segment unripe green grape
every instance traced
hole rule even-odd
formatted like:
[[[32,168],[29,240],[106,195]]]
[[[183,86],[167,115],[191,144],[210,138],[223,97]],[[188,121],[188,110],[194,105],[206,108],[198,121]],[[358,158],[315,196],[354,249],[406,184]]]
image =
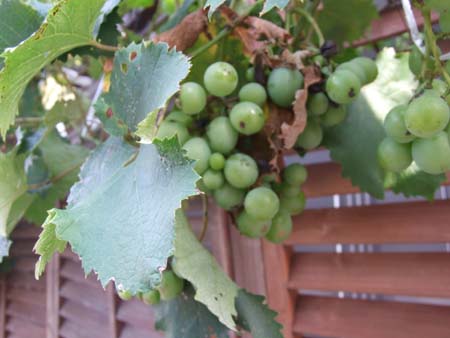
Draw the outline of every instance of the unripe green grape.
[[[301,189],[300,185],[291,185],[286,182],[283,182],[283,183],[275,185],[274,190],[278,195],[283,196],[281,195],[293,197],[298,195],[301,191]]]
[[[244,200],[244,207],[246,212],[252,217],[256,219],[261,219],[265,220],[272,219],[279,210],[279,199],[276,193],[272,189],[265,187],[258,187],[249,191],[246,196]]]
[[[448,89],[448,85],[443,81],[439,79],[434,79],[432,83],[432,87],[435,92],[438,93],[450,106],[450,95],[445,96],[446,93]]]
[[[321,124],[325,127],[332,127],[337,125],[343,121],[344,121],[347,115],[347,111],[345,106],[343,105],[330,104],[328,110],[326,111],[324,115],[322,115],[320,120]]]
[[[233,127],[228,117],[220,116],[211,121],[207,128],[207,132],[206,133],[212,150],[223,154],[227,154],[231,152],[235,147],[238,141],[238,133]]]
[[[226,210],[229,210],[239,205],[244,201],[245,191],[241,189],[238,189],[225,182],[225,184],[220,188],[214,191],[213,195],[216,202],[220,207]]]
[[[323,137],[323,131],[319,123],[313,120],[309,120],[303,132],[299,136],[296,142],[296,146],[302,148],[306,150],[310,150],[318,147],[322,141]]]
[[[212,169],[217,170],[221,170],[224,168],[225,162],[225,157],[220,153],[214,153],[210,156],[209,161],[209,165]]]
[[[287,108],[291,106],[295,99],[295,95],[298,90],[303,87],[304,81],[303,75],[297,70],[286,68],[275,68],[270,74],[268,80],[267,87],[268,93],[272,101],[278,105]]]
[[[293,163],[284,168],[282,174],[283,180],[290,185],[295,186],[299,186],[305,182],[308,176],[308,172],[304,166],[298,163]]]
[[[206,93],[202,86],[197,83],[193,82],[187,82],[181,85],[179,99],[180,97],[181,108],[183,112],[190,115],[194,115],[200,113],[205,107],[207,98]]]
[[[239,215],[237,218],[237,226],[241,234],[251,238],[259,238],[264,237],[270,228],[270,220],[256,219],[250,215],[244,210]]]
[[[411,71],[415,76],[419,76],[421,73],[422,68],[423,56],[421,52],[417,46],[413,45],[409,54],[409,59],[408,61],[409,67]]]
[[[255,79],[255,71],[254,67],[249,67],[246,71],[246,72],[245,76],[247,81],[249,82],[253,82]]]
[[[292,232],[293,225],[291,215],[285,211],[281,211],[273,218],[270,229],[266,235],[265,238],[271,242],[278,244],[283,242],[289,237]]]
[[[348,70],[345,69],[334,72],[327,80],[326,85],[326,91],[331,100],[339,104],[345,104],[349,103],[356,98],[360,91],[361,84],[357,76],[352,72]]]
[[[126,290],[119,290],[117,293],[120,299],[126,301],[130,300],[134,297],[133,296],[131,292],[132,291]]]
[[[410,142],[415,139],[415,136],[410,133],[406,127],[404,116],[408,106],[406,105],[399,105],[390,110],[390,111],[385,118],[384,123],[384,128],[387,136],[391,138],[395,141],[399,143],[406,143]]]
[[[440,132],[430,138],[422,139],[416,139],[412,145],[412,157],[419,168],[425,172],[431,174],[440,174],[450,170],[450,147],[448,134],[445,132]]]
[[[145,304],[150,305],[156,305],[160,303],[160,292],[157,290],[151,290],[147,292],[142,294],[141,297],[142,300]]]
[[[177,296],[183,291],[184,285],[184,280],[178,277],[174,272],[169,270],[165,270],[162,274],[161,284],[157,287],[160,294],[160,298],[165,301],[171,300]]]
[[[258,105],[252,102],[240,102],[235,105],[232,109],[229,115],[232,126],[239,132],[245,135],[250,135],[254,134],[258,132],[263,128],[265,120],[263,111]]]
[[[440,13],[439,24],[440,28],[443,33],[450,33],[450,12],[448,8],[446,11],[441,11]]]
[[[202,178],[203,182],[208,189],[214,190],[220,188],[224,183],[225,182],[224,177],[221,171],[217,171],[212,169],[209,169],[204,173]]]
[[[294,196],[288,196],[284,195],[280,196],[280,211],[284,211],[289,213],[291,215],[296,215],[300,213],[304,210],[306,202],[305,196],[303,192],[301,191],[298,195]]]
[[[230,64],[226,62],[216,62],[208,67],[204,75],[204,84],[209,93],[213,95],[218,97],[222,97],[226,96],[230,94],[234,91],[237,86],[238,82],[238,75],[236,69]]]
[[[188,128],[192,125],[193,121],[192,117],[181,111],[175,110],[171,112],[170,112],[165,119],[165,121],[175,122],[183,125]]]
[[[205,183],[204,185],[203,177],[196,182],[196,187],[202,192],[206,194],[209,194],[213,191],[206,187]]]
[[[199,175],[203,174],[208,167],[209,162],[209,158],[211,154],[211,151],[206,140],[200,137],[193,137],[188,141],[184,144],[182,148],[186,151],[186,155],[189,159],[196,160],[194,168]]]
[[[385,169],[389,171],[396,172],[400,172],[408,168],[412,162],[411,148],[411,144],[407,143],[399,143],[390,138],[386,138],[379,144],[377,153],[379,164]]]
[[[361,84],[361,86],[363,86],[368,83],[368,75],[367,75],[364,67],[361,62],[348,61],[339,65],[336,69],[336,71],[343,70],[347,70],[351,72],[358,77],[359,80]]]
[[[366,75],[366,79],[367,81],[362,85],[367,84],[372,82],[377,78],[378,74],[378,69],[376,64],[372,59],[365,57],[358,57],[354,59],[350,62],[360,65],[364,70]]]
[[[161,139],[170,138],[176,135],[179,142],[182,145],[188,140],[190,136],[188,131],[186,127],[180,123],[168,121],[163,121],[160,125],[157,133],[156,136],[157,139]]]
[[[413,100],[409,105],[404,115],[407,129],[413,134],[419,137],[431,137],[444,129],[448,124],[450,117],[450,109],[448,105],[444,100],[434,93],[427,91],[421,96]]]
[[[255,161],[250,156],[240,153],[236,153],[228,158],[225,164],[224,171],[225,177],[229,183],[233,186],[237,188],[246,188],[250,186],[255,183],[257,179],[259,174],[257,165]]]
[[[245,101],[254,103],[258,105],[259,106],[263,106],[267,99],[267,96],[266,91],[264,87],[258,83],[254,82],[252,82],[245,85],[240,89],[239,94],[239,99],[241,102],[245,102]]]
[[[327,110],[329,105],[329,101],[327,96],[324,93],[320,92],[319,93],[313,94],[308,97],[307,106],[307,110],[308,114],[315,115],[320,115],[324,114]]]

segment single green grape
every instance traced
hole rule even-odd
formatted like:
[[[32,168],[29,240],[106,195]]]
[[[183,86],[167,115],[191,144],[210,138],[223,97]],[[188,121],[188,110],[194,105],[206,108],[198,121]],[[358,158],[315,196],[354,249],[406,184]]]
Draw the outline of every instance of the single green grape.
[[[399,143],[390,138],[385,138],[379,145],[377,154],[380,165],[386,170],[393,172],[400,172],[406,169],[412,164],[411,143]]]
[[[208,167],[209,163],[209,158],[211,154],[211,151],[208,144],[206,140],[200,137],[193,137],[188,141],[184,144],[182,148],[186,151],[186,155],[189,159],[196,160],[194,168],[196,172],[200,175],[204,173]]]
[[[360,91],[361,83],[357,76],[352,72],[348,70],[344,69],[335,72],[327,79],[326,84],[326,91],[330,99],[335,102],[339,104],[345,104],[349,103],[356,98]]]
[[[293,163],[284,168],[282,174],[283,180],[290,185],[295,186],[299,186],[305,182],[308,176],[308,172],[304,166],[298,163]]]
[[[323,131],[319,123],[313,120],[309,120],[303,132],[299,136],[296,143],[296,146],[307,150],[310,150],[318,147],[322,141],[323,137]]]
[[[169,270],[165,270],[162,274],[161,284],[157,287],[160,294],[160,298],[165,301],[171,300],[177,296],[183,291],[184,285],[184,280],[178,277],[174,272]]]
[[[319,93],[313,94],[308,97],[307,106],[307,110],[308,114],[315,115],[322,115],[328,110],[329,102],[328,98],[324,93],[320,92]]]
[[[245,76],[247,81],[250,82],[256,81],[255,80],[255,71],[254,67],[249,67],[246,71],[246,72]]]
[[[170,138],[176,135],[179,142],[182,145],[188,140],[190,136],[188,131],[186,127],[178,122],[164,121],[160,124],[156,137],[157,139],[161,139]]]
[[[281,196],[283,195],[288,196],[292,196],[290,197],[296,196],[301,192],[301,188],[300,185],[291,185],[287,183],[289,182],[283,182],[277,184],[273,187],[277,194]]]
[[[119,290],[117,294],[121,300],[126,301],[131,300],[133,298],[133,294],[128,290]]]
[[[230,121],[233,127],[239,132],[245,135],[251,135],[256,133],[260,131],[264,126],[265,119],[264,118],[264,114],[261,108],[257,104],[250,102],[240,102],[235,105],[232,109],[230,113]]]
[[[196,182],[196,185],[197,189],[206,194],[211,194],[212,192],[212,190],[206,187],[202,178]]]
[[[404,115],[406,127],[413,134],[419,137],[431,137],[444,129],[447,125],[450,119],[450,109],[447,103],[433,91],[426,91],[423,95],[413,100],[409,105]]]
[[[190,115],[194,115],[199,113],[205,108],[207,99],[206,93],[202,86],[197,83],[193,82],[187,82],[183,84],[182,83],[179,96],[181,105],[181,108],[183,112]]]
[[[278,213],[274,217],[271,224],[270,229],[266,235],[265,238],[271,242],[278,244],[283,242],[289,237],[292,232],[293,226],[291,215],[287,212],[282,210]]]
[[[245,101],[254,103],[262,107],[266,101],[267,100],[267,96],[266,91],[264,87],[258,83],[254,82],[252,82],[245,85],[240,89],[239,94],[239,99],[241,102],[245,102]]]
[[[347,115],[347,111],[345,106],[343,105],[338,105],[334,103],[332,103],[331,105],[330,103],[328,110],[324,113],[326,114],[322,115],[320,121],[323,126],[329,128],[337,125],[344,121]]]
[[[408,61],[409,67],[411,71],[415,76],[419,76],[421,73],[422,68],[423,56],[421,52],[417,46],[413,44],[411,51],[409,54],[409,59]]]
[[[249,191],[246,196],[244,200],[244,207],[246,212],[251,216],[256,219],[261,219],[265,220],[272,219],[279,210],[279,199],[276,193],[271,189],[267,187],[258,187]]]
[[[225,162],[225,157],[220,153],[214,153],[210,156],[209,161],[209,165],[212,169],[217,170],[221,170],[224,168]]]
[[[378,74],[378,69],[376,63],[371,59],[367,57],[357,57],[351,61],[352,63],[360,65],[364,69],[366,76],[367,81],[361,84],[367,84],[372,82],[377,78]]]
[[[347,70],[351,72],[358,77],[359,80],[361,84],[361,86],[363,86],[368,83],[368,76],[364,67],[362,63],[360,62],[356,62],[352,61],[345,62],[339,65],[336,69],[336,71],[343,70]]]
[[[406,143],[410,142],[415,139],[414,135],[410,133],[406,127],[404,116],[406,111],[408,107],[407,105],[400,105],[393,108],[388,114],[385,118],[384,123],[384,128],[387,136],[399,143]]]
[[[237,218],[237,226],[241,234],[251,238],[259,238],[264,237],[269,230],[271,221],[269,220],[256,219],[250,215],[244,209]]]
[[[183,125],[187,128],[191,126],[192,126],[193,120],[191,116],[183,112],[178,110],[173,110],[175,111],[170,112],[165,119],[165,121],[167,121],[179,123]]]
[[[212,169],[208,169],[203,175],[202,179],[205,186],[209,189],[214,190],[220,188],[224,183],[225,182],[224,177],[221,171],[217,171]]]
[[[238,133],[233,127],[229,119],[224,116],[220,116],[211,121],[207,128],[207,132],[206,133],[212,150],[224,154],[229,154],[235,147],[238,141]]]
[[[440,79],[434,79],[432,83],[432,87],[435,92],[438,93],[440,97],[442,97],[450,106],[450,94],[446,96],[445,95],[447,92],[448,86],[445,82]]]
[[[280,196],[280,211],[284,211],[289,213],[291,215],[295,215],[299,214],[304,210],[306,202],[306,199],[304,194],[301,190],[298,195],[294,196],[288,196],[284,195]]]
[[[253,158],[245,154],[240,153],[236,153],[229,157],[226,161],[224,169],[225,178],[231,185],[237,188],[246,188],[250,186],[255,183],[257,179],[259,174],[257,165]]]
[[[213,192],[213,195],[216,202],[220,207],[226,210],[229,210],[239,205],[244,201],[245,191],[241,189],[238,189],[225,182],[223,186]]]
[[[204,77],[204,84],[209,93],[213,95],[218,97],[222,97],[226,96],[230,94],[234,91],[237,86],[238,82],[238,75],[236,69],[230,64],[226,62],[217,62],[210,65],[205,72]]]
[[[442,131],[429,138],[414,140],[412,146],[412,157],[419,168],[425,172],[431,174],[440,174],[450,170],[450,147],[448,134]]]
[[[148,305],[156,305],[160,303],[160,293],[159,291],[155,289],[156,290],[151,290],[147,292],[142,294],[141,298],[144,303]]]
[[[267,86],[268,93],[272,101],[278,105],[287,108],[291,106],[295,99],[295,95],[298,90],[303,87],[304,81],[303,75],[297,70],[286,68],[280,67],[282,68],[277,68],[272,71],[269,76]]]

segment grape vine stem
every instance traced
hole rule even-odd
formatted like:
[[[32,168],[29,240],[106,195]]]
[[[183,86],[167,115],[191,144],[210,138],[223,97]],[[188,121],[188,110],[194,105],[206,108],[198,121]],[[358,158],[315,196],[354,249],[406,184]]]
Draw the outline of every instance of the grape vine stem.
[[[15,125],[28,125],[30,124],[37,125],[43,122],[45,118],[41,117],[17,117],[15,120]]]
[[[208,199],[206,195],[207,194],[201,194],[202,203],[203,215],[203,224],[201,232],[199,236],[199,241],[202,242],[206,234],[208,227],[209,222],[208,219]]]
[[[119,50],[119,47],[117,46],[106,45],[99,42],[95,40],[92,40],[89,44],[96,48],[102,50],[111,52],[115,52]]]
[[[297,7],[293,9],[293,11],[305,17],[309,23],[310,23],[313,30],[314,30],[319,41],[319,47],[323,45],[325,41],[323,34],[319,26],[314,18],[309,12],[304,9],[300,7]]]

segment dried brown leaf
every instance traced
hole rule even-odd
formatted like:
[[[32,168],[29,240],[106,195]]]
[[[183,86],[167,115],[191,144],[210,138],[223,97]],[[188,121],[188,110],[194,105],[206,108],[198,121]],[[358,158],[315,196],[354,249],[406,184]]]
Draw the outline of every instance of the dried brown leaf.
[[[179,51],[184,51],[189,48],[193,46],[197,40],[200,34],[206,30],[207,26],[207,19],[204,10],[201,9],[186,16],[178,25],[173,28],[154,37],[153,40],[155,42],[167,42],[170,48],[175,47]]]
[[[307,116],[306,103],[308,96],[308,88],[312,85],[321,81],[321,74],[319,69],[314,66],[308,66],[303,69],[304,79],[304,88],[297,91],[296,93],[295,100],[293,105],[294,119],[292,124],[284,122],[281,126],[281,138],[284,142],[285,149],[292,149],[298,137],[303,131],[305,129],[307,122]]]

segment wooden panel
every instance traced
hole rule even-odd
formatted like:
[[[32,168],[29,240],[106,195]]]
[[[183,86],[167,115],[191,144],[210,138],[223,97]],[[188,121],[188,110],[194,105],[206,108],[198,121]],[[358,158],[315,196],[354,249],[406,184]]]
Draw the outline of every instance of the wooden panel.
[[[8,285],[8,290],[6,294],[6,298],[10,301],[18,301],[25,302],[36,305],[44,305],[46,302],[46,297],[45,293],[40,292],[36,292],[32,290],[28,290],[15,287],[12,285]]]
[[[100,289],[96,289],[86,286],[82,284],[71,281],[66,281],[61,284],[60,290],[60,296],[67,299],[77,302],[85,306],[93,309],[100,312],[104,312],[108,310],[107,309],[106,295],[104,291]]]
[[[299,298],[296,314],[296,321],[294,329],[297,333],[316,335],[337,338],[450,338],[450,327],[449,323],[450,313],[450,307],[446,307],[403,303],[370,301],[304,296]]]
[[[45,292],[45,277],[35,281],[34,274],[15,271],[8,274],[7,279],[7,284],[12,285],[16,287],[25,289],[29,290],[33,290],[36,292]]]
[[[87,329],[93,331],[102,331],[109,337],[107,329],[108,329],[107,314],[93,310],[75,302],[66,300],[61,307],[60,312],[61,316],[67,320],[65,321],[70,321],[78,326],[83,326]]]
[[[450,201],[436,201],[432,203],[426,202],[399,203],[388,205],[381,205],[335,209],[306,210],[303,214],[293,219],[295,226],[292,236],[285,243],[289,245],[300,244],[368,243],[441,243],[450,242]]]
[[[6,281],[3,275],[0,274],[0,338],[5,338],[6,314]]]
[[[159,338],[163,337],[163,334],[159,332],[155,331],[144,330],[127,325],[125,325],[125,326],[121,333],[120,338]],[[181,338],[183,337],[178,337]]]
[[[81,284],[85,284],[89,287],[91,287],[103,290],[101,283],[97,279],[96,274],[92,273],[85,277],[84,271],[81,266],[81,261],[75,262],[72,260],[66,259],[62,259],[60,273],[62,277],[75,281]]]
[[[60,336],[64,338],[101,338],[105,337],[105,331],[101,329],[95,329],[89,328],[83,325],[79,325],[69,320],[64,320],[61,325],[60,330]]]
[[[15,301],[7,303],[6,312],[7,315],[12,316],[19,318],[23,320],[29,321],[36,325],[41,327],[45,327],[46,321],[45,304],[41,305],[37,305],[29,303]]]
[[[134,299],[132,300],[120,303],[117,314],[117,319],[121,321],[125,322],[139,328],[148,330],[152,330],[154,326],[154,317],[153,312],[151,307],[138,300]]]
[[[293,289],[307,289],[337,291],[347,291],[418,296],[441,297],[450,297],[450,253],[371,253],[353,254],[303,253],[294,255],[292,263],[292,272],[288,286]]]
[[[33,255],[33,248],[36,242],[36,239],[25,239],[27,240],[22,240],[15,242],[12,246],[11,244],[10,254],[12,257],[19,256],[26,256],[28,257]],[[38,255],[34,257],[38,258]]]
[[[11,333],[7,337],[16,336],[22,338],[45,338],[45,327],[40,327],[28,321],[21,318],[16,318],[12,317],[9,318],[7,323],[6,330]]]
[[[11,239],[14,241],[24,240],[29,239],[36,240],[41,232],[41,228],[27,223],[21,223],[16,226],[16,227],[11,235]]]
[[[46,279],[46,315],[47,319],[46,332],[46,338],[59,338],[59,323],[60,325],[59,316],[60,299],[59,295],[60,279],[59,275],[60,263],[60,258],[59,254],[55,254],[51,260],[47,265],[45,277]]]

